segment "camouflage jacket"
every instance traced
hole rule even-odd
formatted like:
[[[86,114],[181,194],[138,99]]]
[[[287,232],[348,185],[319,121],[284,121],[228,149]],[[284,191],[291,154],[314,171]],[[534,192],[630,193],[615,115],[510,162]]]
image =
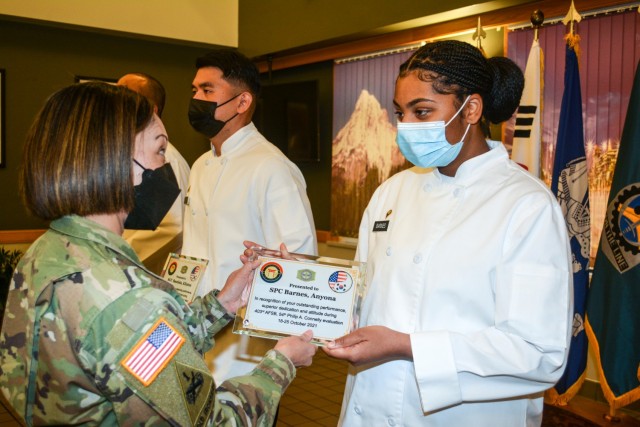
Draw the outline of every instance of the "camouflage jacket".
[[[11,283],[0,340],[0,389],[18,413],[23,415],[30,425],[56,424],[73,425],[271,425],[281,395],[295,375],[295,367],[281,353],[271,350],[257,367],[247,375],[233,378],[217,387],[201,355],[213,345],[213,335],[232,319],[211,293],[187,305],[169,284],[145,269],[132,249],[121,237],[82,217],[70,216],[53,221],[49,230],[31,246],[18,264]]]

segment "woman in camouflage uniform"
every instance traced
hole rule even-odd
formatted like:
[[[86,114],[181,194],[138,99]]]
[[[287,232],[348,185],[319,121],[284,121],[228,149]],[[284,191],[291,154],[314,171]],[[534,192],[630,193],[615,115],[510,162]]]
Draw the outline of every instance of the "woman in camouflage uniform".
[[[31,246],[18,265],[11,282],[5,318],[0,337],[0,389],[28,425],[62,424],[119,425],[271,425],[280,397],[295,375],[295,366],[308,366],[315,351],[310,334],[282,339],[249,375],[229,379],[217,388],[201,355],[214,345],[213,335],[229,322],[236,309],[247,302],[242,295],[256,265],[251,263],[231,274],[224,288],[187,304],[166,281],[146,270],[130,246],[120,236],[130,211],[140,208],[137,196],[145,180],[167,183],[161,173],[165,143],[148,102],[126,88],[97,83],[83,83],[64,88],[50,97],[32,125],[25,146],[20,191],[29,212],[51,222],[50,229]]]

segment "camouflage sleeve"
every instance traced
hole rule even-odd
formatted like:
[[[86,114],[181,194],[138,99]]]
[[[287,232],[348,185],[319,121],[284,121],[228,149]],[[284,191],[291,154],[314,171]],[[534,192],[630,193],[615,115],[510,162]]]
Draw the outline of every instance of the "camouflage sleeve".
[[[132,425],[144,420],[156,420],[160,417],[173,425],[212,425],[220,419],[227,425],[248,426],[271,425],[282,392],[293,378],[295,369],[285,357],[275,352],[267,358],[249,375],[226,382],[217,390],[213,379],[199,351],[194,344],[186,322],[164,304],[157,302],[164,297],[150,287],[125,294],[95,318],[79,353],[79,358],[89,371],[95,372],[102,391],[114,404],[118,425]]]
[[[212,348],[215,342],[213,337],[233,319],[234,315],[227,312],[217,298],[218,290],[215,290],[202,297],[197,297],[189,305],[171,284],[162,280],[152,279],[151,286],[169,293],[173,298],[170,304],[179,306],[179,310],[183,312],[183,318],[188,327],[190,333],[195,346],[202,355]],[[149,280],[149,278],[143,270],[136,271],[140,276],[141,281]]]
[[[234,319],[235,315],[227,312],[217,298],[218,290],[214,290],[203,297],[196,297],[189,305],[193,313],[199,313],[205,317],[207,326],[206,331],[207,337],[212,337],[225,327],[230,321]],[[206,352],[212,348],[214,343],[213,339],[204,339],[198,346],[202,353]]]
[[[215,418],[216,425],[223,425],[244,409],[248,408],[251,412],[247,414],[249,420],[255,425],[272,426],[280,398],[295,376],[296,369],[288,358],[276,350],[269,350],[263,359],[249,375],[232,378],[223,382],[218,388],[217,398],[224,403],[215,408]],[[259,420],[264,424],[256,424]]]

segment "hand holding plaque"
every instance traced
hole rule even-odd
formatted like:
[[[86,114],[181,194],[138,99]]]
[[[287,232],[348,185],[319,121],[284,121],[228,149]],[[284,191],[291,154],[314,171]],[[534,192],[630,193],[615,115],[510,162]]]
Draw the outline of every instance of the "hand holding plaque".
[[[321,345],[327,340],[333,340],[350,332],[356,328],[363,291],[365,274],[365,263],[332,258],[292,254],[293,259],[284,259],[281,252],[260,248],[251,248],[261,262],[255,272],[247,306],[239,310],[233,327],[235,333],[268,338],[278,339],[284,336],[299,335],[308,329],[314,330],[313,342]]]

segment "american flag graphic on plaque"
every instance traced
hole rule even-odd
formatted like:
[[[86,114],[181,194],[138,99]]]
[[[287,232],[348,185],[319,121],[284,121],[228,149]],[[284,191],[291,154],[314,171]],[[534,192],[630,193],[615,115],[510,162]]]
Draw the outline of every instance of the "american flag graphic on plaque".
[[[328,281],[330,288],[335,292],[340,293],[344,293],[350,290],[353,284],[353,280],[349,273],[345,271],[340,270],[331,274]]]
[[[200,272],[200,266],[195,266],[192,270],[190,276],[191,280],[194,281],[197,279]]]
[[[121,363],[129,372],[146,386],[152,383],[156,377],[169,362],[185,341],[185,339],[174,329],[168,324],[164,318],[160,318],[156,323],[136,345]]]

